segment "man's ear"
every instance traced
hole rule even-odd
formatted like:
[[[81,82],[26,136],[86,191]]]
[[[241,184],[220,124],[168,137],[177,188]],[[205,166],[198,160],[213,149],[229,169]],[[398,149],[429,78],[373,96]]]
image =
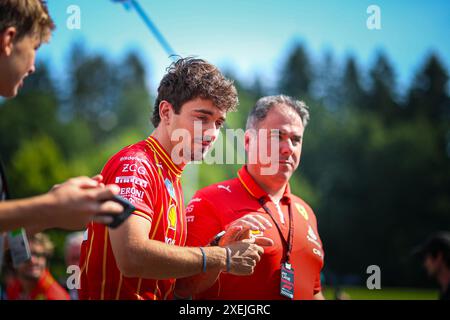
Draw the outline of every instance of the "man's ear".
[[[245,131],[244,138],[244,146],[245,150],[248,154],[249,151],[250,145],[250,143],[253,143],[251,135],[252,135],[252,129],[248,129]]]
[[[9,27],[3,31],[0,35],[0,55],[4,55],[3,54],[7,56],[11,55],[13,49],[14,41],[17,35],[17,31],[15,27]]]
[[[172,118],[173,110],[173,106],[168,101],[164,100],[162,100],[159,105],[159,113],[161,121],[162,122],[166,125],[170,125],[171,120]]]

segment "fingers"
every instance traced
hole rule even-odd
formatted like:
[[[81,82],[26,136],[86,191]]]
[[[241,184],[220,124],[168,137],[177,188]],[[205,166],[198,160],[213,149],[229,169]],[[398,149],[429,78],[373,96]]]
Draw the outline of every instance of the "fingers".
[[[99,214],[103,214],[107,213],[114,214],[118,214],[122,213],[124,209],[121,204],[118,203],[113,201],[107,201],[100,204],[98,210]]]
[[[219,243],[220,246],[223,246],[235,241],[239,240],[239,238],[242,228],[242,226],[233,226],[229,228],[228,228],[226,232],[220,240]]]
[[[65,182],[64,184],[72,184],[78,186],[82,188],[86,188],[105,187],[104,183],[102,183],[103,179],[103,175],[97,174],[99,175],[96,175],[91,178],[84,176],[83,176],[72,178]]]
[[[113,222],[113,218],[111,216],[101,215],[96,215],[98,216],[94,216],[92,220],[97,223],[106,224],[104,225],[109,224]]]
[[[78,177],[72,178],[68,180],[63,184],[70,184],[83,188],[93,188],[98,187],[99,182],[88,177],[84,176],[82,176]]]
[[[265,237],[255,237],[255,239],[254,243],[260,246],[264,247],[268,247],[274,245],[274,243],[272,239]]]
[[[246,228],[257,231],[264,231],[267,229],[272,227],[272,225],[268,219],[261,215],[255,214],[249,214],[235,221],[231,224],[233,226],[240,225]]]
[[[53,191],[57,189],[62,185],[60,184],[56,184],[49,190],[52,191]]]
[[[99,183],[101,183],[103,180],[103,176],[100,174],[98,174],[94,176],[90,179],[97,181]]]
[[[116,185],[112,184],[110,185],[108,185],[103,188],[98,188],[100,189],[93,190],[93,196],[96,200],[100,201],[103,200],[107,200],[111,199],[114,195],[116,195],[120,192],[120,188]]]
[[[250,239],[252,237],[251,232],[251,230],[249,229],[245,229],[241,230],[241,231],[237,237],[238,242],[239,241],[241,240]]]
[[[269,220],[262,216],[263,215],[259,215],[251,214],[253,215],[248,215],[248,221],[254,225],[258,226],[258,229],[256,230],[264,231],[268,228],[271,228],[272,226],[272,225]]]
[[[255,245],[256,249],[256,250],[258,254],[259,260],[261,256],[262,256],[264,252],[264,250],[261,246]]]

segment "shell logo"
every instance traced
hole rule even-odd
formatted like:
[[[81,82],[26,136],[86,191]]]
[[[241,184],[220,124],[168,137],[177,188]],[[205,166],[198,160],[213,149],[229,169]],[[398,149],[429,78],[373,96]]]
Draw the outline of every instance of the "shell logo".
[[[309,218],[308,214],[306,210],[301,204],[297,203],[295,203],[295,205],[300,214],[306,219],[304,220],[308,220]]]
[[[177,221],[177,217],[176,206],[173,204],[169,206],[167,214],[168,226],[170,229],[175,230],[176,230]]]

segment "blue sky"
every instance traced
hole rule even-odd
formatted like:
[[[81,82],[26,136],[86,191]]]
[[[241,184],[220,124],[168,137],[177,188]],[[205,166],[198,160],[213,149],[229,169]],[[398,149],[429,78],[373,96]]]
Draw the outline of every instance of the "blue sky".
[[[339,62],[349,54],[354,55],[361,66],[369,66],[373,62],[376,51],[380,49],[387,53],[393,63],[401,86],[408,85],[415,72],[421,67],[424,57],[433,50],[450,71],[450,0],[419,1],[415,0],[384,1],[376,0],[328,0],[324,1],[280,0],[224,0],[220,1],[204,0],[138,0],[177,53],[184,55],[195,55],[206,59],[224,69],[232,69],[241,79],[251,81],[256,73],[270,84],[278,77],[282,62],[293,42],[300,41],[304,43],[313,59],[319,60],[326,50],[331,50]],[[153,91],[171,61],[160,45],[134,11],[127,11],[121,5],[108,0],[48,0],[49,10],[57,25],[51,44],[42,47],[39,54],[42,59],[51,59],[56,75],[63,73],[68,51],[74,39],[84,39],[89,50],[104,53],[113,59],[118,59],[131,50],[136,50],[145,63],[149,74],[149,85]],[[367,7],[374,4],[381,8],[381,30],[370,30],[366,27]],[[67,9],[71,5],[78,5],[81,11],[81,30],[70,30],[66,27]]]

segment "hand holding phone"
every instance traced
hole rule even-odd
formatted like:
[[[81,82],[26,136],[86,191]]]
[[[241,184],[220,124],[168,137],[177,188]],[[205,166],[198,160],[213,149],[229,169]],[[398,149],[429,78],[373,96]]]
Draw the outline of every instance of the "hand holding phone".
[[[111,214],[101,215],[104,216],[110,216],[113,220],[111,223],[107,224],[108,227],[113,229],[119,227],[136,209],[130,202],[117,195],[115,195],[111,200],[116,202],[122,205],[124,209],[123,212],[117,215],[115,214]]]

